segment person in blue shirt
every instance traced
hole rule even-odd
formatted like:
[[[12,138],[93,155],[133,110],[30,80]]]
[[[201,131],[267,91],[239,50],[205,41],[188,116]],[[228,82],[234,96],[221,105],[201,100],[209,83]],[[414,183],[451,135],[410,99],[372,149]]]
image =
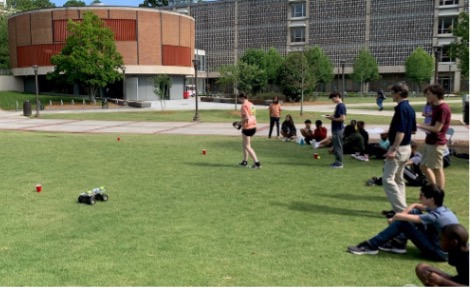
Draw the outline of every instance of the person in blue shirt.
[[[407,252],[406,247],[406,241],[411,240],[416,247],[423,253],[425,257],[438,261],[447,261],[448,255],[440,246],[439,239],[439,235],[443,227],[452,224],[458,224],[458,220],[456,216],[453,212],[443,205],[444,195],[444,191],[434,184],[427,184],[421,187],[420,199],[420,203],[412,204],[403,211],[395,214],[393,217],[388,219],[389,226],[373,237],[355,246],[348,247],[348,252],[358,255],[369,254],[371,255],[378,254],[379,250],[392,253],[403,254]]]
[[[333,153],[335,157],[335,162],[330,165],[333,168],[343,168],[343,146],[344,122],[346,119],[346,106],[342,101],[341,96],[338,92],[334,92],[329,95],[329,98],[332,102],[336,104],[334,114],[332,115],[325,115],[326,118],[332,121],[331,123],[332,141],[333,149]]]
[[[385,160],[382,179],[384,191],[392,207],[392,211],[384,210],[382,214],[387,214],[401,212],[406,209],[407,205],[406,200],[405,181],[403,174],[406,164],[410,157],[411,151],[411,135],[416,132],[416,115],[415,111],[410,105],[408,101],[408,88],[404,82],[390,87],[393,100],[397,104],[394,108],[394,113],[388,131],[388,135],[390,146],[385,154]]]

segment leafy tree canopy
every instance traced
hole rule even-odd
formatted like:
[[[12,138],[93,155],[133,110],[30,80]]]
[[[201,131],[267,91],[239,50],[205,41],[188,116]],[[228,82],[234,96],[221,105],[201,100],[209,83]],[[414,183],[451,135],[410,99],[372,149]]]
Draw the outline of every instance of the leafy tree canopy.
[[[275,83],[277,78],[277,74],[282,64],[284,59],[276,49],[271,47],[266,53],[266,68],[265,68],[267,76],[268,82],[269,84],[273,84]]]
[[[257,65],[251,65],[241,61],[239,61],[237,66],[238,74],[237,88],[240,92],[244,92],[248,94],[255,95],[263,90],[267,83],[267,79],[266,72],[258,67]]]
[[[410,56],[405,60],[405,74],[407,78],[413,81],[419,85],[421,82],[428,81],[433,77],[434,63],[434,57],[427,53],[423,48],[419,47],[414,50]]]
[[[287,98],[287,99],[297,101],[301,99],[302,91],[309,93],[315,88],[316,82],[315,74],[309,65],[307,58],[304,52],[292,52],[287,55],[285,60],[279,69],[278,78],[278,82],[282,92]]]
[[[318,47],[309,48],[306,52],[305,51],[308,63],[312,68],[316,78],[318,81],[326,84],[333,80],[334,74],[333,76],[333,71],[334,67],[329,58],[322,48]]]
[[[157,7],[168,6],[168,0],[143,0],[145,1],[141,4],[139,4],[139,7]]]
[[[240,58],[239,61],[243,62],[250,65],[255,65],[259,67],[260,69],[265,70],[267,65],[266,64],[266,53],[261,49],[248,48]]]
[[[6,4],[8,8],[11,8],[19,11],[23,11],[35,9],[46,8],[52,8],[57,7],[52,3],[48,0],[7,0]]]
[[[469,75],[469,15],[463,11],[459,16],[458,20],[458,24],[456,26],[452,31],[453,35],[459,37],[456,42],[451,44],[451,55],[459,59],[460,60],[459,67],[461,69],[462,75],[467,79]]]
[[[117,52],[114,40],[114,34],[109,28],[105,27],[104,23],[98,16],[91,12],[85,12],[84,17],[82,22],[68,21],[68,29],[69,35],[67,38],[66,44],[61,53],[53,56],[51,60],[52,64],[56,66],[54,71],[48,74],[49,79],[56,79],[70,83],[81,83],[87,90],[91,100],[93,100],[100,87],[104,87],[108,84],[116,81],[122,79],[122,75],[119,70],[123,65],[123,60],[121,55]]]
[[[356,82],[360,83],[373,81],[379,79],[380,75],[378,69],[378,65],[376,60],[369,50],[365,49],[361,49],[356,57],[354,61],[353,68],[352,79]]]
[[[6,13],[0,13],[0,68],[9,68],[10,66],[9,56],[8,25],[8,19],[9,15]]]
[[[63,7],[81,7],[86,6],[86,3],[82,1],[78,0],[69,0],[65,3],[64,3]]]

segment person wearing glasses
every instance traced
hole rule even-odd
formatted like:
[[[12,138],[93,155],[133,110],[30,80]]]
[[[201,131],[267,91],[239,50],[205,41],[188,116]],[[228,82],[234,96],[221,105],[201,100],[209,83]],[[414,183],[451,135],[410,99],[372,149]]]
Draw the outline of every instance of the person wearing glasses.
[[[382,214],[387,215],[404,211],[407,207],[405,185],[405,180],[403,174],[406,164],[410,157],[411,151],[411,135],[416,132],[416,115],[415,111],[408,102],[408,88],[406,84],[400,83],[390,87],[392,98],[397,104],[394,108],[394,114],[391,121],[388,132],[388,137],[390,145],[385,155],[385,160],[382,179],[384,191],[391,205],[392,210],[383,210]]]
[[[355,246],[348,247],[347,251],[356,255],[362,255],[366,254],[373,255],[377,254],[381,251],[399,254],[403,254],[407,252],[406,248],[407,240],[411,240],[416,247],[422,252],[424,256],[430,259],[438,261],[447,261],[448,255],[441,247],[439,241],[439,236],[442,228],[448,225],[459,223],[455,214],[449,209],[443,205],[445,193],[436,184],[427,184],[422,186],[419,199],[420,203],[412,204],[403,211],[395,214],[392,218],[387,219],[389,226],[375,236]]]

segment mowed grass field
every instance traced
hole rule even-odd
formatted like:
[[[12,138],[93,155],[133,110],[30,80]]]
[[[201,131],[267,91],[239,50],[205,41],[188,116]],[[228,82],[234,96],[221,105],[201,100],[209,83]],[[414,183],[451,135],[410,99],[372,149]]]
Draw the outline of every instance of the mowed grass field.
[[[382,173],[382,162],[377,160],[366,163],[345,156],[345,168],[336,170],[327,167],[334,159],[324,150],[319,150],[321,159],[313,160],[311,147],[264,138],[255,138],[252,143],[263,165],[259,171],[236,166],[242,160],[241,137],[162,135],[120,135],[121,141],[113,134],[73,134],[0,131],[0,172],[2,176],[0,222],[0,286],[400,286],[419,283],[413,268],[420,262],[427,262],[451,273],[456,272],[445,263],[435,263],[422,258],[418,250],[409,242],[407,255],[380,254],[375,256],[358,256],[347,253],[345,248],[373,236],[387,225],[379,211],[390,208],[382,187],[365,187],[365,180]],[[452,165],[446,169],[447,183],[445,204],[455,212],[464,226],[468,228],[469,179],[468,160],[452,158]],[[90,206],[76,203],[80,193],[102,184],[108,190],[109,200]],[[407,188],[408,204],[417,201],[419,188]],[[34,186],[42,183],[43,191],[36,194]],[[207,149],[207,155],[202,155],[201,149]]]

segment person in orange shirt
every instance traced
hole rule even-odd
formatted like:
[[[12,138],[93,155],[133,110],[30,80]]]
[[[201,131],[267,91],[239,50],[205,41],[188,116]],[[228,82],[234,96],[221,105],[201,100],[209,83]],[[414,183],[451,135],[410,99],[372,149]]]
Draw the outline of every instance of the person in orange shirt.
[[[272,132],[274,125],[275,124],[276,124],[277,132],[277,137],[279,137],[279,122],[281,114],[281,106],[279,102],[279,97],[275,96],[272,103],[271,103],[269,107],[270,123],[268,138],[271,138]]]
[[[261,168],[261,165],[257,157],[255,152],[251,146],[251,140],[252,136],[256,134],[256,127],[257,123],[255,113],[256,115],[254,104],[247,100],[247,95],[241,92],[240,97],[242,103],[241,110],[241,123],[242,127],[243,151],[243,161],[239,165],[247,168],[248,162],[247,162],[249,155],[253,159],[254,165],[250,168],[257,169]]]

